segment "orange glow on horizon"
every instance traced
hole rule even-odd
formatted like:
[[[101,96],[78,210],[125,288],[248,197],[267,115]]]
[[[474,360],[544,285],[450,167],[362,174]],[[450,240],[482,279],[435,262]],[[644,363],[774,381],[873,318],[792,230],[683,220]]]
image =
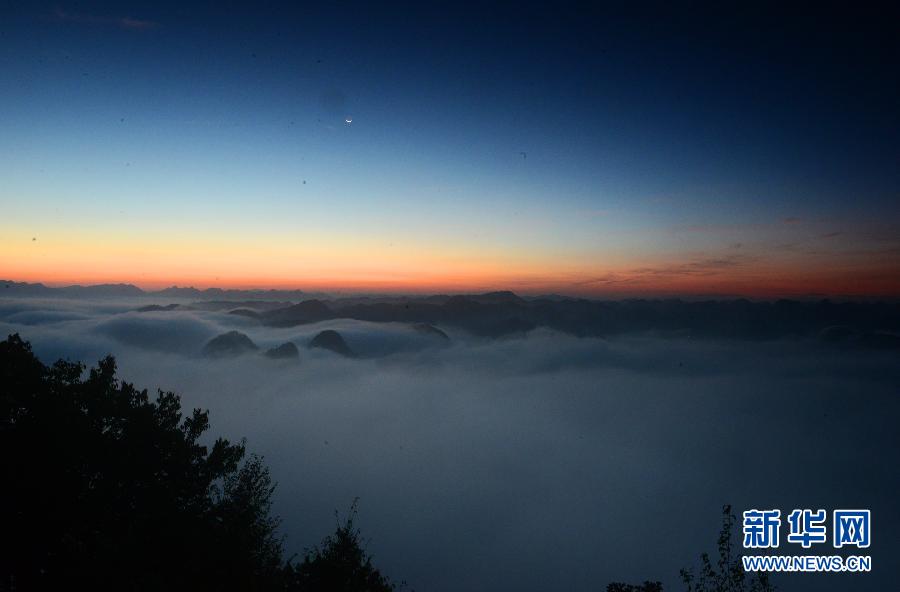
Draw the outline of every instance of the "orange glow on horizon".
[[[768,297],[818,295],[900,297],[900,273],[894,259],[865,256],[823,257],[817,260],[755,257],[735,264],[708,257],[630,255],[589,256],[424,244],[406,244],[395,247],[352,237],[331,237],[330,241],[312,235],[301,239],[274,236],[266,245],[250,240],[171,236],[151,241],[147,236],[106,235],[101,240],[71,230],[34,240],[18,232],[0,235],[0,278],[13,281],[38,282],[53,286],[77,284],[128,283],[147,290],[173,286],[229,289],[299,289],[305,291],[403,293],[452,293],[509,290],[527,295],[554,293],[590,297],[668,296],[689,295]]]
[[[328,292],[406,293],[411,294],[468,293],[507,290],[526,295],[557,294],[588,297],[675,297],[681,295],[740,296],[755,298],[820,296],[849,296],[900,297],[900,280],[875,273],[834,274],[760,273],[702,278],[674,277],[652,281],[624,275],[614,283],[585,283],[584,276],[530,275],[509,273],[501,275],[433,273],[408,274],[415,277],[395,277],[322,275],[291,279],[282,276],[271,278],[257,275],[201,276],[168,276],[164,274],[116,275],[105,273],[52,273],[36,271],[12,273],[7,268],[0,268],[0,277],[13,281],[41,283],[53,287],[77,284],[83,285],[124,283],[135,285],[146,290],[156,290],[173,286],[199,288],[289,290]]]

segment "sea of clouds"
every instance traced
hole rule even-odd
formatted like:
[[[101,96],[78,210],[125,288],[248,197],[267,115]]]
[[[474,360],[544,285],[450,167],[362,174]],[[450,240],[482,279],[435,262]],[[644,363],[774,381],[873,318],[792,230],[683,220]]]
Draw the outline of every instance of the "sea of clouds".
[[[121,377],[140,386],[180,392],[185,408],[209,408],[213,434],[247,441],[248,450],[263,455],[278,483],[275,507],[291,554],[314,544],[335,528],[334,510],[344,511],[359,496],[359,522],[378,567],[420,591],[495,590],[603,590],[609,581],[663,580],[668,590],[679,589],[678,568],[696,564],[701,551],[714,553],[722,503],[732,503],[736,509],[871,508],[873,512],[872,574],[775,576],[784,590],[885,590],[896,582],[900,536],[897,417],[900,410],[900,369],[896,352],[848,350],[810,341],[710,341],[633,335],[611,339],[579,338],[539,329],[517,338],[489,341],[443,326],[451,339],[448,344],[401,324],[377,324],[346,320],[287,328],[265,328],[252,319],[215,311],[135,312],[144,301],[0,300],[0,333],[20,333],[46,363],[61,357],[93,362],[110,352],[117,357]],[[262,350],[292,340],[300,349],[300,360],[271,360],[256,354],[210,360],[199,355],[207,340],[231,329],[246,333]],[[360,356],[354,360],[304,346],[322,329],[337,329]],[[801,553],[800,546],[782,546],[781,553]]]

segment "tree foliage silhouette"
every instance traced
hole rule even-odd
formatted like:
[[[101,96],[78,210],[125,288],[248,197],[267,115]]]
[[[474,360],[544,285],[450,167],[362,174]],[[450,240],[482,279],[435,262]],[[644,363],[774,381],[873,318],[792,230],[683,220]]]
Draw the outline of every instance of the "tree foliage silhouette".
[[[199,441],[209,426],[208,414],[197,409],[183,418],[178,395],[160,391],[152,402],[147,392],[117,379],[115,359],[108,356],[86,374],[83,364],[59,361],[48,368],[35,357],[29,345],[14,334],[0,344],[0,443],[4,484],[0,491],[3,531],[0,553],[0,588],[23,590],[80,587],[135,590],[239,588],[250,590],[269,588],[281,577],[281,544],[275,533],[278,521],[270,516],[272,481],[260,458],[251,457],[242,463],[245,447],[219,438],[209,447]]]
[[[220,438],[208,446],[200,441],[209,427],[208,414],[198,409],[183,418],[179,396],[159,390],[155,399],[116,377],[116,361],[109,355],[86,373],[85,365],[61,360],[46,367],[17,334],[0,343],[0,469],[4,478],[0,493],[0,591],[77,589],[142,591],[195,590],[383,592],[396,589],[373,565],[354,526],[356,502],[347,521],[296,565],[283,560],[282,540],[277,533],[280,522],[271,512],[275,485],[261,457],[245,455],[245,443],[234,444]]]
[[[687,592],[775,592],[776,588],[769,582],[768,575],[764,573],[748,574],[744,571],[741,556],[734,553],[733,534],[736,519],[730,505],[724,505],[722,512],[722,524],[717,543],[719,556],[714,567],[708,553],[701,554],[700,574],[696,576],[692,568],[680,569],[680,575]],[[607,592],[662,592],[663,588],[661,582],[646,581],[642,584],[635,585],[616,582],[608,585]]]
[[[292,568],[291,584],[297,589],[306,592],[393,592],[397,587],[376,568],[372,564],[372,560],[362,544],[360,532],[353,524],[357,514],[358,499],[354,501],[344,523],[338,523],[335,533],[325,538],[319,546],[307,551],[302,562]]]
[[[774,592],[775,588],[769,581],[767,573],[748,574],[744,571],[740,555],[734,552],[733,533],[736,518],[730,505],[724,505],[722,512],[722,524],[717,543],[719,557],[714,567],[708,553],[701,554],[700,572],[697,576],[692,569],[682,569],[680,573],[687,592]]]

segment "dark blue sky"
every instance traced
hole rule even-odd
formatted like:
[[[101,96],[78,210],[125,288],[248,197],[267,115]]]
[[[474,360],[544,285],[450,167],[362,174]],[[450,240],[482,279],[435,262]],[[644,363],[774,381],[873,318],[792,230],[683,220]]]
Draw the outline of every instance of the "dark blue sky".
[[[298,278],[368,277],[374,281],[441,283],[414,269],[445,267],[445,282],[477,276],[486,286],[498,268],[518,270],[496,281],[549,286],[614,276],[630,283],[636,270],[733,257],[728,249],[740,243],[756,278],[798,266],[823,267],[817,252],[854,266],[861,250],[894,266],[898,244],[889,237],[900,225],[900,137],[897,18],[874,6],[853,11],[810,4],[805,9],[758,3],[738,8],[695,4],[623,6],[427,3],[378,5],[363,3],[262,4],[66,2],[3,8],[0,24],[0,156],[0,199],[10,202],[21,236],[58,231],[62,223],[94,220],[106,211],[123,211],[121,226],[145,237],[164,227],[188,248],[197,241],[216,251],[226,236],[242,235],[251,252],[266,234],[340,240],[348,260],[361,251],[377,253],[383,264],[361,271],[340,260],[330,267],[231,279],[284,284]],[[204,281],[208,259],[171,277]],[[101,225],[71,240],[93,245],[109,229]],[[158,217],[147,204],[182,210],[178,221]],[[389,244],[427,255],[390,259]],[[86,256],[85,260],[112,270],[128,265]],[[40,213],[63,209],[55,225]],[[827,284],[824,269],[808,290]],[[259,206],[282,215],[246,214]],[[839,237],[822,246],[814,238]],[[160,272],[145,281],[166,280]]]

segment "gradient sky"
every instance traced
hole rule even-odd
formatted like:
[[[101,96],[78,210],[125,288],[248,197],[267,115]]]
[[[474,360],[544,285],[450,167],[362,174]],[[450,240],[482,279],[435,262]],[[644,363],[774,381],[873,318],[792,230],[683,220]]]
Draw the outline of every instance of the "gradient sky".
[[[872,6],[856,14],[812,4],[803,12],[755,2],[737,10],[690,5],[586,8],[569,3],[467,5],[459,2],[289,4],[35,2],[19,7],[0,5],[0,278],[51,284],[129,282],[145,287],[178,285],[430,292],[505,289],[590,295],[730,294],[900,296],[900,55],[895,16]]]

